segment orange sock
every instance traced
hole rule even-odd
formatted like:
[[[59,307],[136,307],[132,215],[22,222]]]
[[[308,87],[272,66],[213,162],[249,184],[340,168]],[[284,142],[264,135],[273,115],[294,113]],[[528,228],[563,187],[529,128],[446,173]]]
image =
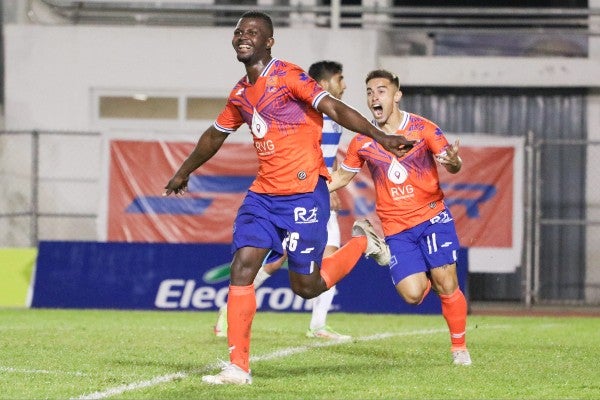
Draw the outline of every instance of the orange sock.
[[[251,328],[254,316],[256,312],[256,299],[254,285],[253,284],[246,286],[234,286],[230,285],[229,290],[227,308],[227,316],[228,328],[227,332],[230,357],[230,361],[241,368],[245,371],[249,371],[249,356],[251,332]]]
[[[440,294],[442,313],[447,323],[450,332],[451,342],[451,351],[466,349],[466,339],[465,335],[466,331],[467,307],[466,299],[459,287],[452,294],[448,295]]]
[[[323,258],[321,268],[321,275],[327,286],[327,288],[330,288],[338,282],[350,272],[355,266],[366,249],[367,244],[367,240],[366,236],[358,236],[353,238],[346,244],[330,256]]]

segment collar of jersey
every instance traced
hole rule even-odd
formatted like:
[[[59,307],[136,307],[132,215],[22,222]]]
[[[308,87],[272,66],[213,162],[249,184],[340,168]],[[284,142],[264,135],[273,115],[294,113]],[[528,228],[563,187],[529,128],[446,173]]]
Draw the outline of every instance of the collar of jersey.
[[[263,70],[259,76],[259,77],[263,77],[267,76],[270,72],[270,70],[276,61],[278,61],[278,59],[274,58],[272,58]],[[245,82],[246,84],[250,84],[247,74],[245,77]]]
[[[399,130],[404,130],[407,126],[409,122],[410,118],[409,113],[405,111],[401,111],[403,112],[403,120],[402,120],[398,129]]]
[[[404,130],[407,126],[409,122],[410,118],[410,114],[408,112],[401,110],[403,113],[403,118],[397,130]],[[377,121],[375,119],[371,119],[371,124],[377,127],[378,127]]]

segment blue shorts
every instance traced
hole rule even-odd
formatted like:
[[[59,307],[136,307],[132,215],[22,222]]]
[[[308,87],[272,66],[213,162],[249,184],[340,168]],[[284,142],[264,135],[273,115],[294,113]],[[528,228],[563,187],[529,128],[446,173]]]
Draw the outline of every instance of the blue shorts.
[[[273,257],[282,256],[284,252],[284,246],[288,256],[288,269],[301,274],[309,274],[321,263],[327,239],[327,223],[330,213],[329,194],[325,179],[321,177],[318,182],[314,192],[284,196],[275,196],[248,192],[239,210],[234,223],[232,251],[234,252],[243,247],[250,247],[270,249]]]
[[[331,210],[329,219],[327,225],[327,239],[326,246],[340,247],[340,232],[339,223],[336,210]],[[263,265],[275,262],[281,258],[281,254],[270,251],[265,258],[263,262]],[[281,266],[286,267],[288,266],[285,263]]]
[[[426,272],[434,268],[449,264],[455,263],[457,259],[457,254],[460,246],[456,232],[454,221],[447,207],[435,217],[412,228],[391,236],[385,237],[391,251],[390,272],[394,286],[407,276],[417,273]]]

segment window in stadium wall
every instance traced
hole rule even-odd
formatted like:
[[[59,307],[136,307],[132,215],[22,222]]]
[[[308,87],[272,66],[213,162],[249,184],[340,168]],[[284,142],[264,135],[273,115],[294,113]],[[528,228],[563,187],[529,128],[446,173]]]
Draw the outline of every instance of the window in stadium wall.
[[[188,97],[186,100],[186,119],[191,120],[212,120],[217,116],[226,104],[226,98],[193,97]]]
[[[177,120],[179,117],[179,99],[176,97],[171,97],[151,96],[139,94],[134,94],[130,96],[99,96],[99,117],[102,119],[156,119]]]

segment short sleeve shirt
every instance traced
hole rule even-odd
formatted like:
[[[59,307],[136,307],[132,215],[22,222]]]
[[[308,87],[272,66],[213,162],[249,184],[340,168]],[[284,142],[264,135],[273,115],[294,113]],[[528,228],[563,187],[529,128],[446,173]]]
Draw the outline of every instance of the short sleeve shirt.
[[[376,191],[376,209],[386,236],[392,235],[413,227],[433,217],[443,210],[443,193],[440,187],[437,167],[434,156],[443,153],[449,144],[443,132],[432,122],[418,115],[403,112],[404,118],[395,134],[404,136],[408,139],[417,141],[414,147],[401,158],[396,157],[372,139],[359,133],[350,142],[346,157],[341,166],[348,171],[359,172],[362,166],[366,163],[373,179]]]
[[[325,91],[297,65],[273,58],[265,68],[256,82],[252,85],[246,77],[242,78],[231,91],[225,108],[217,118],[214,124],[215,128],[226,133],[233,133],[244,123],[249,126],[259,161],[259,170],[250,190],[259,193],[283,195],[312,192],[316,186],[319,176],[329,177],[320,146],[322,134],[323,116],[316,108],[321,99],[329,94]]]

